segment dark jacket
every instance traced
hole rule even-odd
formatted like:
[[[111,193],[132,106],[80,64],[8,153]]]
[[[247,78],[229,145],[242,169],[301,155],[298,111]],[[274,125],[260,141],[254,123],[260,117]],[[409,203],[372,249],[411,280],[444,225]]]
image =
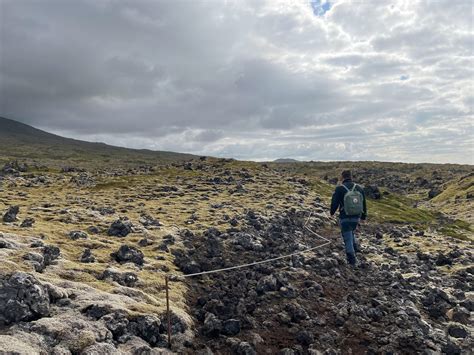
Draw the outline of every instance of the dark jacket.
[[[332,198],[330,214],[334,215],[337,210],[339,209],[341,219],[349,218],[355,216],[347,216],[344,211],[343,206],[344,197],[347,191],[342,185],[336,187],[335,191],[333,194]],[[356,190],[362,194],[363,198],[363,212],[360,218],[365,221],[367,215],[367,211],[365,194],[363,189],[360,185],[356,185]],[[342,182],[348,189],[352,189],[354,185],[351,179],[347,179]]]

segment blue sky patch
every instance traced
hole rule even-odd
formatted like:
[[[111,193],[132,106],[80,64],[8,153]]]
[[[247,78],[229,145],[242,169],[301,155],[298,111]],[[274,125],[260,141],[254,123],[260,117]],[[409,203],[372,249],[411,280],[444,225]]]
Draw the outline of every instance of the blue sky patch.
[[[310,0],[310,3],[313,10],[313,13],[317,16],[324,16],[325,13],[329,11],[331,7],[331,3],[327,0]]]

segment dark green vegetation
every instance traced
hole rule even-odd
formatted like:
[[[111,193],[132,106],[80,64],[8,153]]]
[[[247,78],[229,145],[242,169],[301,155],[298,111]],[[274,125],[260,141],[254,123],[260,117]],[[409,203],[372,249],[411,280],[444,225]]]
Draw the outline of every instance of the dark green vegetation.
[[[192,158],[192,155],[169,152],[130,149],[112,146],[102,143],[92,143],[58,136],[9,119],[0,117],[0,162],[4,163],[13,159],[17,159],[30,165],[40,164],[55,168],[66,166],[70,166],[90,168],[119,167],[135,166],[149,164],[155,165],[163,162],[180,161]]]

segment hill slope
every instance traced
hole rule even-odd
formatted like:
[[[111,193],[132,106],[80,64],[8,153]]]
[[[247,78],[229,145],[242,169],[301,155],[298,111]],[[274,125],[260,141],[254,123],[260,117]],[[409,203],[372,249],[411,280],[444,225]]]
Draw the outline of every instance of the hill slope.
[[[92,167],[105,164],[114,166],[128,164],[155,164],[159,162],[165,162],[190,159],[193,155],[169,152],[131,149],[112,146],[102,143],[92,143],[63,137],[46,132],[16,121],[0,117],[0,162],[17,158],[30,163],[37,160],[52,166],[73,165]]]

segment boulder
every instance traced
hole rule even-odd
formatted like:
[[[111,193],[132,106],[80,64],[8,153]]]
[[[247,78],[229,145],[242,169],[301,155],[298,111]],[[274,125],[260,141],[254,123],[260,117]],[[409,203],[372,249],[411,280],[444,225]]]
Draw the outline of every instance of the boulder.
[[[139,337],[144,340],[152,346],[156,346],[162,340],[162,336],[160,333],[160,327],[161,323],[160,319],[154,316],[150,315],[141,315],[130,319],[127,328],[128,332],[134,335]]]
[[[100,232],[99,228],[95,226],[90,226],[86,229],[88,233],[93,234],[99,234]]]
[[[139,246],[144,247],[148,246],[153,244],[153,241],[147,238],[142,238],[144,239],[141,239],[138,243]]]
[[[433,288],[431,289],[427,289],[424,291],[424,295],[421,300],[424,307],[430,316],[435,319],[438,318],[445,317],[447,311],[450,307],[450,302],[449,297],[446,292],[441,289],[437,288]]]
[[[300,322],[300,321],[308,319],[309,317],[305,309],[295,302],[296,303],[290,303],[285,306],[285,309],[291,318],[292,322]]]
[[[439,252],[438,254],[435,262],[437,266],[439,266],[452,265],[453,261],[453,259],[448,255],[442,254],[444,253]]]
[[[367,198],[377,200],[382,198],[382,195],[378,187],[374,185],[368,185],[364,187],[364,193]]]
[[[466,308],[458,306],[447,311],[447,316],[449,320],[467,325],[469,323],[470,313]]]
[[[234,336],[240,333],[241,329],[241,324],[239,320],[234,319],[230,319],[223,322],[223,326],[222,333],[228,336]]]
[[[268,275],[263,277],[258,281],[256,289],[259,294],[261,294],[272,291],[276,291],[277,289],[277,279],[272,275]]]
[[[440,188],[436,187],[435,187],[431,189],[430,189],[428,193],[428,198],[431,199],[439,195],[440,193],[441,195],[442,190]]]
[[[68,235],[71,240],[86,239],[88,238],[88,234],[82,231],[70,231]]]
[[[87,316],[97,320],[101,318],[107,314],[112,313],[112,306],[111,306],[107,304],[103,305],[101,304],[90,304],[82,309],[81,312]]]
[[[244,249],[249,250],[258,251],[263,250],[263,246],[259,238],[251,234],[242,232],[241,232],[234,234],[234,239],[233,243],[242,246]]]
[[[16,246],[12,243],[6,240],[2,239],[0,239],[0,249],[14,249],[15,247]]]
[[[186,274],[192,274],[201,272],[201,268],[199,264],[195,261],[191,260],[190,261],[184,264],[180,267],[183,273]]]
[[[158,227],[163,225],[156,219],[155,219],[149,215],[145,214],[144,214],[140,217],[139,222],[145,227]]]
[[[453,322],[448,325],[448,334],[453,337],[456,338],[465,338],[468,336],[468,332],[465,326],[461,325],[463,324],[455,323]]]
[[[35,220],[36,219],[32,218],[29,217],[24,220],[23,221],[20,225],[21,228],[27,228],[32,227],[35,222]]]
[[[255,355],[257,354],[254,348],[247,342],[240,342],[235,348],[235,354],[238,355]]]
[[[222,331],[222,322],[212,313],[208,312],[205,317],[203,328],[203,331],[204,335],[211,337],[215,337],[219,335]]]
[[[17,176],[21,175],[18,173],[23,172],[27,172],[28,170],[28,165],[25,163],[21,163],[17,161],[11,161],[5,164],[0,172],[1,173],[0,175],[8,175]]]
[[[3,217],[3,221],[9,223],[17,221],[17,215],[19,212],[19,206],[10,206],[6,213],[5,213]]]
[[[172,334],[183,333],[188,329],[188,326],[185,320],[180,316],[171,311],[170,324],[171,322],[171,332]],[[165,313],[160,316],[161,325],[160,330],[161,333],[166,333],[168,328],[167,317],[166,313]]]
[[[60,256],[60,251],[59,247],[55,246],[48,245],[44,247],[43,246],[43,251],[44,265],[45,267],[53,264],[58,257]]]
[[[119,310],[114,311],[105,315],[101,319],[107,328],[112,334],[115,340],[127,333],[127,327],[129,322],[128,317],[125,311]]]
[[[305,346],[308,346],[313,343],[314,339],[314,338],[313,334],[308,331],[304,330],[301,330],[303,331],[299,331],[296,335],[296,338],[297,342]]]
[[[8,325],[22,321],[29,321],[41,318],[49,315],[50,309],[50,300],[48,288],[39,282],[33,275],[22,272],[17,272],[12,275],[0,278],[0,310],[0,326]]]
[[[132,223],[126,220],[120,219],[113,222],[107,232],[109,236],[125,237],[130,233],[132,232]]]
[[[44,262],[44,258],[42,254],[34,252],[30,252],[26,254],[23,257],[24,260],[28,260],[29,262],[34,268],[36,272],[41,272],[43,271],[45,267]]]
[[[110,279],[118,283],[123,286],[132,287],[134,287],[137,281],[138,281],[138,277],[135,273],[131,272],[122,272],[115,270],[109,268],[104,271],[101,276],[101,279]]]
[[[138,249],[134,247],[126,245],[122,245],[119,249],[119,250],[113,253],[111,253],[111,257],[115,259],[118,262],[122,264],[124,263],[131,262],[137,265],[143,265],[144,261],[144,254]]]
[[[95,258],[92,254],[91,250],[88,248],[86,248],[81,256],[81,257],[80,261],[84,263],[91,263],[95,262]]]

